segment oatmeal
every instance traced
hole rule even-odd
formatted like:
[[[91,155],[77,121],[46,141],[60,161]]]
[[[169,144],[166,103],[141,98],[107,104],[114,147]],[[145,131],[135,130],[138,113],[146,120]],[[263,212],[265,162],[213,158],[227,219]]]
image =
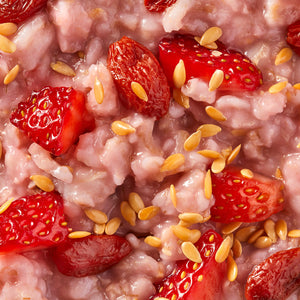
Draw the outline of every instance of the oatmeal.
[[[89,299],[93,300],[204,299],[254,299],[261,297],[297,300],[299,296],[299,278],[300,216],[300,191],[298,187],[300,160],[299,106],[300,102],[300,61],[299,52],[300,12],[298,0],[226,0],[220,3],[210,0],[116,0],[70,1],[66,0],[30,1],[20,0],[13,10],[9,3],[0,6],[0,150],[1,155],[0,206],[0,299],[64,300]],[[258,280],[254,272],[260,268],[269,269],[280,276],[282,285],[270,279],[270,287],[265,290],[267,273]],[[280,271],[269,264],[272,259],[284,264]]]

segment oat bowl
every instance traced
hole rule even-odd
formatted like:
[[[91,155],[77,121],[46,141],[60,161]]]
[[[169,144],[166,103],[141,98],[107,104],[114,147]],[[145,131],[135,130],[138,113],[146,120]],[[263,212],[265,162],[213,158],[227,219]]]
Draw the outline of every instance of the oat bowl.
[[[201,300],[300,299],[300,131],[298,127],[300,112],[300,0],[46,0],[0,0],[0,172],[0,300]]]

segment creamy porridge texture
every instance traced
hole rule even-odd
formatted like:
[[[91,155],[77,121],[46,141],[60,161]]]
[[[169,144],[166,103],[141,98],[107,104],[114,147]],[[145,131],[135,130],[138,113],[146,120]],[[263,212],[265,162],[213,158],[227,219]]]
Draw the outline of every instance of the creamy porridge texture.
[[[0,1],[0,139],[1,143],[0,182],[0,300],[137,300],[282,299],[295,300],[300,298],[300,132],[299,128],[300,88],[300,0],[48,0],[30,1]]]

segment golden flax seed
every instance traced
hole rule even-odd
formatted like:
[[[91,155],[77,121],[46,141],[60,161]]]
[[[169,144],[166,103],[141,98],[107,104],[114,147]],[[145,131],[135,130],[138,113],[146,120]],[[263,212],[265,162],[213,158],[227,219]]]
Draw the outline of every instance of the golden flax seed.
[[[236,158],[239,153],[241,149],[241,144],[239,145],[232,150],[232,151],[227,158],[227,164],[228,164],[232,163],[235,158]]]
[[[184,143],[184,149],[187,151],[191,151],[197,148],[201,140],[201,131],[196,131],[189,136]]]
[[[293,85],[293,88],[299,90],[300,90],[300,83],[297,83]]]
[[[295,238],[299,238],[300,236],[300,229],[292,229],[294,230],[290,230],[287,235],[288,237]]]
[[[265,236],[261,236],[259,237],[258,237],[254,243],[254,246],[257,248],[261,249],[270,247],[272,245],[272,241],[270,237]]]
[[[241,243],[238,239],[234,238],[232,248],[233,255],[237,258],[241,256],[242,254],[242,247]]]
[[[190,260],[196,263],[201,263],[202,261],[200,254],[198,250],[194,244],[190,242],[183,242],[181,245],[181,249],[184,255]]]
[[[257,229],[257,227],[253,225],[245,227],[244,227],[240,229],[236,232],[235,237],[241,242],[246,242],[249,238]]]
[[[173,232],[176,237],[183,241],[189,241],[193,243],[196,243],[199,239],[201,235],[201,233],[199,230],[195,229],[189,229],[183,226],[179,225],[172,225],[171,228]]]
[[[144,242],[151,246],[156,248],[160,248],[162,246],[162,242],[160,238],[153,236],[147,236],[144,240]]]
[[[189,224],[203,223],[203,216],[200,214],[198,213],[186,212],[178,215],[179,219]]]
[[[116,232],[119,228],[121,223],[121,219],[117,217],[115,217],[111,219],[106,223],[105,229],[105,233],[108,235],[112,235],[116,233]]]
[[[173,97],[175,101],[176,102],[181,106],[187,109],[190,107],[189,102],[189,97],[183,94],[180,89],[178,89],[174,88],[173,91]]]
[[[219,173],[223,171],[226,165],[226,161],[224,157],[220,157],[216,159],[215,159],[212,164],[211,167],[211,171],[214,173]]]
[[[236,280],[238,273],[238,269],[237,265],[235,261],[231,255],[228,255],[227,262],[227,277],[230,282],[232,282]]]
[[[206,199],[210,199],[212,195],[212,186],[211,171],[209,170],[207,170],[204,180],[204,194]]]
[[[273,94],[281,92],[286,86],[287,85],[287,81],[281,81],[283,82],[279,82],[271,86],[268,91],[269,91],[269,93]]]
[[[83,231],[76,231],[72,232],[67,236],[72,239],[83,238],[88,236],[91,235],[91,232]]]
[[[196,153],[198,153],[207,158],[215,159],[220,158],[221,154],[218,152],[213,150],[205,149],[203,150],[201,150]]]
[[[215,108],[216,107],[210,106],[206,106],[205,109],[207,115],[213,119],[219,122],[222,122],[227,120],[227,119],[222,112]]]
[[[63,75],[70,77],[72,77],[76,76],[76,74],[74,70],[67,64],[61,61],[57,61],[54,63],[53,61],[50,65],[51,69],[56,72]]]
[[[46,176],[36,174],[38,175],[34,175],[30,176],[30,180],[32,180],[37,187],[46,192],[50,192],[54,190],[55,187],[51,179]]]
[[[17,76],[19,72],[19,70],[20,68],[18,64],[16,65],[8,72],[4,78],[3,82],[6,86],[7,85],[14,81]]]
[[[273,220],[269,219],[267,219],[264,223],[264,229],[267,235],[271,239],[273,243],[275,243],[277,239],[275,228],[275,222]]]
[[[242,224],[242,222],[231,222],[233,223],[229,223],[223,226],[222,231],[222,233],[227,235],[232,233],[238,229]]]
[[[251,235],[247,241],[248,245],[249,244],[255,243],[256,240],[264,234],[264,229],[258,229],[258,230],[251,234]]]
[[[250,179],[254,177],[253,172],[249,169],[242,169],[240,172],[243,177],[246,178]]]
[[[93,230],[95,234],[100,235],[104,233],[105,231],[106,224],[105,223],[101,224],[99,224],[95,223],[93,229]]]
[[[176,66],[175,66],[173,74],[173,82],[176,88],[180,89],[184,84],[186,80],[186,71],[184,63],[182,59],[181,58]]]
[[[15,33],[16,33],[18,28],[16,24],[9,22],[5,23],[0,24],[0,35],[7,36],[9,36]]]
[[[220,87],[223,82],[224,78],[224,72],[222,70],[218,70],[218,68],[212,75],[209,82],[209,86],[208,90],[210,91],[214,91]]]
[[[8,208],[14,200],[14,198],[11,198],[9,199],[0,206],[0,214],[4,213]]]
[[[96,101],[98,104],[102,104],[104,99],[104,89],[102,84],[100,80],[96,77],[95,79],[94,86],[94,94]]]
[[[172,184],[170,186],[170,196],[172,203],[175,208],[177,207],[177,199],[175,186]]]
[[[84,210],[84,211],[87,217],[95,223],[99,224],[103,224],[107,222],[108,221],[108,217],[107,216],[104,212],[94,208],[88,208]]]
[[[204,32],[199,42],[200,46],[201,44],[202,46],[211,44],[219,39],[222,35],[222,29],[218,27],[210,27]]]
[[[136,192],[131,192],[129,195],[128,201],[130,205],[136,213],[140,213],[138,212],[143,209],[145,206],[143,201],[139,195],[140,194],[134,193]]]
[[[282,49],[281,49],[277,55],[275,59],[275,64],[276,66],[289,61],[292,58],[293,52],[290,48],[286,47]]]
[[[229,236],[227,236],[222,242],[217,251],[215,255],[215,258],[216,262],[220,263],[224,262],[227,258],[231,249],[232,243],[232,238]]]
[[[202,124],[197,130],[201,131],[201,135],[203,138],[208,137],[214,136],[215,135],[222,131],[221,127],[218,126],[213,124]]]
[[[275,223],[275,231],[278,237],[282,240],[286,240],[287,234],[287,224],[285,220],[281,219],[279,220]]]
[[[14,53],[16,50],[16,45],[6,37],[0,34],[0,51],[7,53]]]
[[[117,135],[123,136],[131,134],[135,132],[137,130],[129,124],[123,121],[117,120],[119,121],[115,121],[111,124],[111,128],[113,132]]]
[[[160,208],[156,206],[149,206],[142,209],[138,212],[138,218],[141,220],[147,220],[151,219],[156,216],[159,213],[160,209]]]
[[[185,159],[184,155],[180,153],[175,153],[177,154],[173,154],[166,158],[162,165],[160,169],[160,172],[173,171],[184,165],[185,161]]]
[[[148,101],[148,97],[146,92],[142,85],[140,83],[136,82],[132,81],[134,82],[131,82],[131,88],[135,95],[140,99],[146,102]]]

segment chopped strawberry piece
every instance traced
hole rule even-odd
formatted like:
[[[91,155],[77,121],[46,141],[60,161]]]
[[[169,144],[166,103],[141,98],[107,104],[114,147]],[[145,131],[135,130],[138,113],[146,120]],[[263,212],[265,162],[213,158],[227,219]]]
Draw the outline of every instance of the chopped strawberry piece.
[[[165,115],[168,111],[170,99],[170,89],[168,85],[166,77],[159,63],[151,51],[135,41],[127,37],[123,37],[121,40],[110,45],[108,59],[108,66],[114,79],[117,88],[119,93],[120,99],[127,108],[136,110],[138,112],[158,119]],[[146,93],[146,99],[134,93],[132,87],[132,82],[138,83]]]
[[[213,74],[217,70],[222,70],[224,73],[224,79],[218,90],[241,91],[252,91],[258,88],[262,83],[262,75],[260,70],[252,63],[248,57],[234,50],[226,49],[224,45],[220,42],[216,42],[218,46],[218,50],[211,50],[202,46],[195,40],[193,36],[187,35],[177,35],[174,37],[162,39],[159,45],[159,59],[165,72],[170,84],[173,86],[173,74],[175,67],[182,58],[185,65],[187,81],[192,78],[199,78],[208,82]]]
[[[272,255],[256,266],[248,278],[245,291],[246,300],[255,300],[253,299],[262,300],[267,299],[278,300],[287,299],[290,294],[298,288],[300,287],[300,247],[291,249],[280,251]]]
[[[161,12],[166,11],[164,10],[174,4],[177,0],[145,0],[144,3],[146,8],[151,12]]]
[[[72,144],[74,144],[80,135],[86,131],[91,130],[94,126],[94,122],[89,115],[85,107],[85,97],[83,93],[72,88],[62,87],[46,87],[39,91],[33,91],[30,97],[25,101],[19,103],[17,108],[13,112],[10,119],[11,123],[27,134],[29,138],[41,146],[55,155],[60,155],[66,152]]]
[[[286,37],[287,42],[300,57],[300,20],[299,20],[288,26],[287,33],[287,39]]]
[[[47,5],[47,0],[33,0],[35,1],[29,0],[4,0],[6,1],[1,1],[0,10],[0,23],[9,22],[18,23],[23,21],[27,19],[32,15]]]
[[[99,273],[104,271],[113,265],[117,263],[131,252],[131,247],[128,241],[122,237],[114,235],[91,235],[83,238],[71,239],[55,248],[53,254],[53,259],[59,271],[65,275],[69,276],[82,277]]]
[[[174,271],[160,283],[157,286],[157,294],[150,299],[154,300],[159,298],[189,300],[211,300],[218,299],[218,294],[220,293],[226,269],[226,262],[220,263],[215,262],[215,254],[223,240],[219,234],[212,230],[207,230],[195,245],[199,251],[202,259],[202,263],[195,263],[189,260],[178,261]]]
[[[8,208],[4,212],[0,214],[0,253],[21,252],[51,247],[59,244],[66,240],[69,232],[66,225],[64,213],[63,200],[59,194],[52,192],[43,192],[43,193],[22,197],[12,202]]]
[[[216,174],[212,173],[212,191],[215,199],[215,203],[211,210],[212,220],[215,221],[224,223],[240,221],[243,222],[252,222],[263,221],[273,214],[282,210],[284,206],[283,196],[282,192],[283,186],[282,182],[278,180],[266,177],[257,173],[253,173],[253,177],[251,178],[242,175],[241,168],[229,165],[221,172]]]

